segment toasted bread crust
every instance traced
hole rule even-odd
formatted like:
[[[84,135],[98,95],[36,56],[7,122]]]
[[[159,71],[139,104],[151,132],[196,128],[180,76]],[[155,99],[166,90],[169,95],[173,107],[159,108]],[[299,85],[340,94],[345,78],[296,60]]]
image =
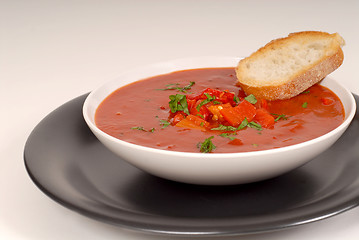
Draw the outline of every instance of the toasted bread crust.
[[[321,81],[326,76],[339,67],[343,63],[344,55],[340,45],[344,45],[344,40],[337,34],[331,34],[320,32],[309,31],[290,34],[288,37],[274,40],[269,43],[247,58],[241,60],[236,68],[238,83],[247,94],[252,94],[259,98],[270,100],[287,99],[297,95],[304,91],[311,86]],[[289,77],[268,82],[269,81],[262,81],[259,79],[252,79],[246,75],[247,71],[245,65],[250,61],[255,61],[274,48],[284,47],[292,41],[296,41],[296,43],[301,43],[301,41],[307,41],[308,36],[310,38],[332,38],[329,48],[330,48],[320,59],[310,64],[303,65],[299,71],[291,73]],[[292,70],[288,69],[289,73]]]

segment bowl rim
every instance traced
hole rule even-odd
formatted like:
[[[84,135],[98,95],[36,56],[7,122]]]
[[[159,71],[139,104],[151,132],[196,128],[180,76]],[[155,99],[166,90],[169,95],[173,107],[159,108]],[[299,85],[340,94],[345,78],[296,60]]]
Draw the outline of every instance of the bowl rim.
[[[91,120],[87,110],[88,109],[92,99],[96,93],[108,85],[121,79],[121,76],[146,68],[156,67],[162,64],[175,63],[197,59],[206,59],[211,58],[215,59],[236,60],[240,60],[242,57],[214,56],[203,56],[199,57],[181,58],[160,62],[145,65],[124,71],[117,77],[104,83],[89,93],[84,102],[82,112],[85,121],[91,130],[95,132],[110,141],[115,142],[129,148],[154,153],[171,156],[178,156],[196,158],[201,158],[205,157],[209,159],[224,158],[256,157],[264,155],[274,154],[296,150],[300,149],[313,144],[318,143],[325,139],[329,138],[346,129],[354,117],[356,112],[356,105],[354,97],[350,91],[345,86],[335,79],[329,76],[325,77],[324,79],[329,79],[339,85],[348,97],[350,107],[348,110],[349,115],[345,115],[344,121],[336,128],[320,136],[310,140],[292,145],[278,148],[263,150],[242,152],[224,153],[219,153],[213,152],[208,154],[199,152],[185,152],[152,148],[125,141],[114,137],[104,132],[97,127],[95,123]],[[182,70],[179,69],[174,71],[167,71],[163,73],[151,75],[141,79],[131,81],[111,90],[111,92],[101,99],[100,103],[110,94],[117,89],[127,85],[150,77],[155,76]],[[189,69],[200,69],[205,67],[194,67]],[[214,67],[208,66],[208,68],[216,68]],[[224,67],[232,67],[230,66],[221,66]],[[187,69],[181,69],[186,71]]]

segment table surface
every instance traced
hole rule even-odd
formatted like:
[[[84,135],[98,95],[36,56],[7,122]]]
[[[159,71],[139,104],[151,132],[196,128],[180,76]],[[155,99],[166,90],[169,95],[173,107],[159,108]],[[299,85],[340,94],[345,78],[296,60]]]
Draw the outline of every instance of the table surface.
[[[311,1],[307,0],[285,1],[253,1],[177,0],[173,1],[157,0],[148,1],[142,0],[123,1],[119,0],[79,0],[75,1],[65,0],[42,1],[0,0],[0,109],[1,113],[0,128],[0,239],[27,239],[31,240],[54,239],[108,239],[125,239],[129,240],[144,239],[174,239],[174,236],[157,236],[123,229],[82,216],[56,203],[40,191],[30,179],[24,167],[23,158],[23,149],[27,138],[33,129],[47,114],[67,101],[92,90],[115,77],[124,70],[150,63],[192,56],[247,56],[272,39],[285,36],[291,32],[306,30],[317,30],[340,33],[346,41],[344,65],[330,75],[339,80],[354,93],[359,94],[359,84],[356,73],[359,61],[359,36],[356,25],[359,21],[359,2],[354,0],[350,1]],[[310,224],[275,232],[244,236],[240,239],[284,239],[288,240],[303,239],[356,239],[359,234],[359,207],[336,216]],[[222,239],[236,239],[236,237],[227,237]]]

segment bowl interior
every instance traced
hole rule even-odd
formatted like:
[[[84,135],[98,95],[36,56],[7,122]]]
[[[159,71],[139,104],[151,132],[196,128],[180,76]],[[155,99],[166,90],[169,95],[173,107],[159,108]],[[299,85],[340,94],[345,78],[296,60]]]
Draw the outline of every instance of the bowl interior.
[[[222,67],[235,67],[241,58],[235,57],[196,57],[198,58],[179,59],[166,62],[153,64],[143,67],[133,69],[123,73],[115,79],[106,83],[90,93],[84,104],[83,111],[84,117],[87,123],[96,129],[94,118],[96,110],[101,102],[110,94],[117,89],[128,84],[150,77],[163,74],[169,73],[180,70],[201,68]],[[326,77],[321,83],[321,85],[325,86],[332,90],[342,101],[345,111],[345,119],[343,124],[344,126],[348,120],[350,122],[354,116],[356,107],[354,98],[350,92],[343,86],[341,84],[330,77]]]

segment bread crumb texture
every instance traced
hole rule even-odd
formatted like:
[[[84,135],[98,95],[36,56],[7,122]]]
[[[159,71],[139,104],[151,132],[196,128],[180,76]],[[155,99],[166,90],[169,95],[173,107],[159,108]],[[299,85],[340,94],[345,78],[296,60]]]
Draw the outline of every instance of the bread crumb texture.
[[[270,42],[245,59],[241,60],[236,68],[236,72],[239,84],[247,94],[254,94],[255,96],[269,100],[284,99],[290,98],[297,95],[311,86],[317,83],[330,73],[336,69],[342,64],[344,56],[341,48],[345,43],[343,38],[338,33],[330,34],[325,32],[305,31],[290,34],[288,37],[277,39]]]

